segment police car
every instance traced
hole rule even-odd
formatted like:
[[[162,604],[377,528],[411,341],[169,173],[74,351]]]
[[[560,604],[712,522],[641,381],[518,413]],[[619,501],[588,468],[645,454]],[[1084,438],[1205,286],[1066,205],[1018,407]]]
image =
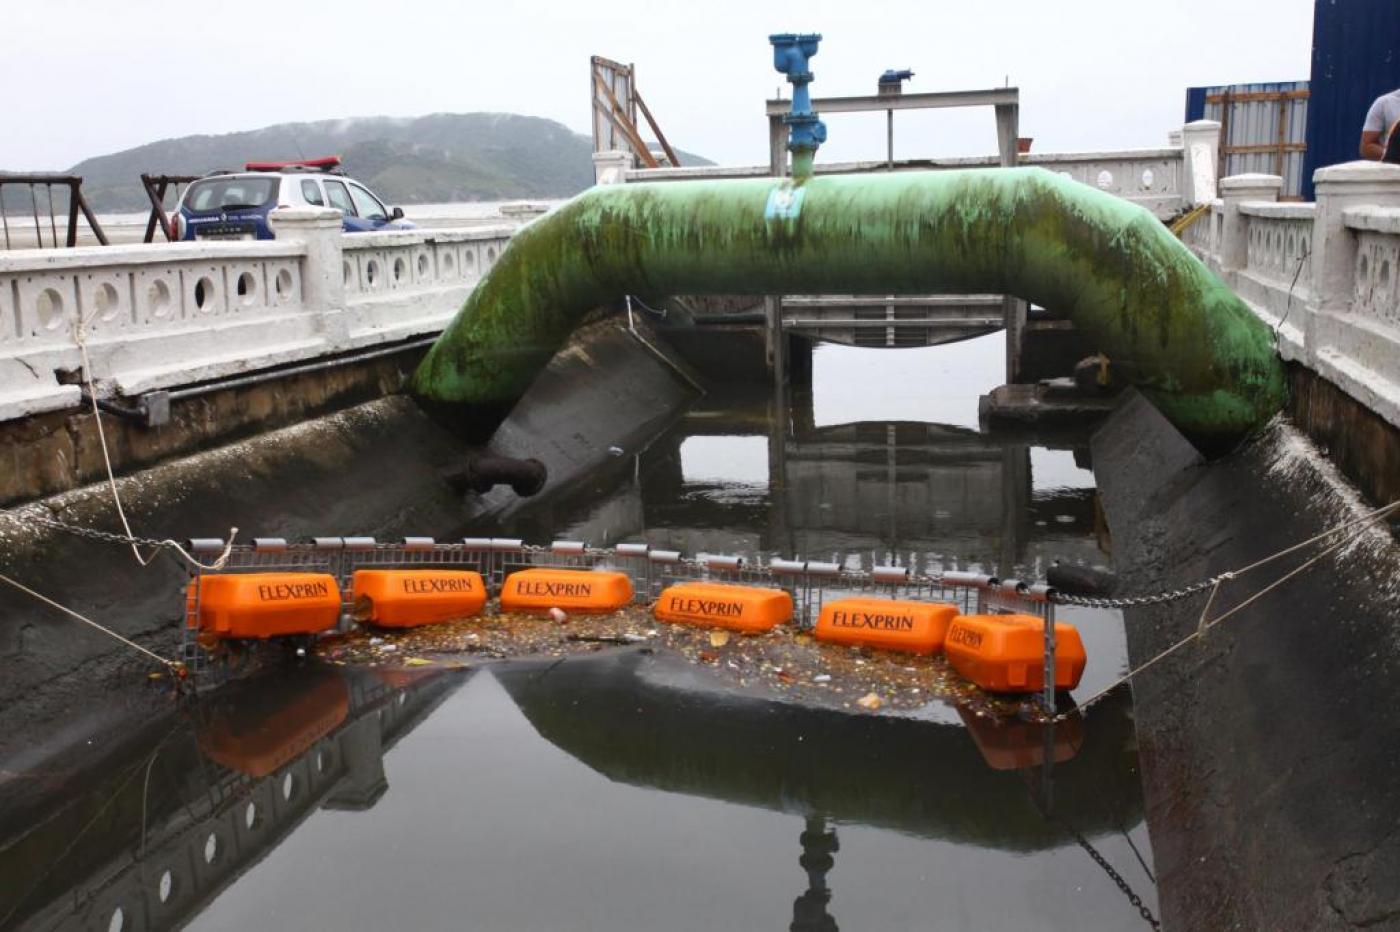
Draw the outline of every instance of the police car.
[[[267,221],[269,212],[280,206],[314,206],[335,208],[343,214],[345,233],[415,228],[412,223],[404,220],[401,208],[389,208],[365,186],[343,175],[338,157],[288,162],[248,162],[242,172],[218,171],[191,183],[186,189],[172,218],[176,240],[235,240],[274,239]]]

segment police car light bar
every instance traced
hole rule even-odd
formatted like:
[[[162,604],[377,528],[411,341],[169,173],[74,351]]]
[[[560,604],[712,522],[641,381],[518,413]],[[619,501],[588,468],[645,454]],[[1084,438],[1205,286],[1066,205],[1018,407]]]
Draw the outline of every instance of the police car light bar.
[[[341,165],[341,158],[337,155],[313,159],[273,162],[246,162],[245,171],[255,172],[262,171],[272,172],[284,170],[290,168],[298,168],[328,171],[338,169]]]

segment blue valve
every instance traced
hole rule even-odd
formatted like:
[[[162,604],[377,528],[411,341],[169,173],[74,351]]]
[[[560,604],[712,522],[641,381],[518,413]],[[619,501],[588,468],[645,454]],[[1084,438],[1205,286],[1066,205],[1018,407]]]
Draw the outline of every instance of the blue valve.
[[[826,126],[812,109],[808,85],[814,78],[808,62],[817,54],[821,34],[771,34],[769,38],[774,50],[774,66],[793,86],[793,95],[790,113],[783,116],[783,121],[790,129],[789,151],[793,153],[793,176],[800,179],[810,175],[816,150],[827,138]]]

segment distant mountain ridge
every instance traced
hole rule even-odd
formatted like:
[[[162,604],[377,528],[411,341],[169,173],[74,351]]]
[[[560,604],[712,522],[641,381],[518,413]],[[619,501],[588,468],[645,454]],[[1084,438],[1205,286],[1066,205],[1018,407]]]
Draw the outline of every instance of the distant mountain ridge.
[[[70,170],[84,179],[83,192],[97,211],[141,210],[149,205],[138,180],[141,173],[199,175],[216,169],[240,169],[249,160],[277,161],[340,154],[347,173],[370,186],[391,205],[419,203],[569,196],[593,184],[592,140],[553,120],[507,113],[440,113],[414,118],[370,117],[272,125],[261,129],[218,135],[196,135],[164,140],[81,161]],[[683,165],[706,165],[714,163],[686,152],[677,152]]]

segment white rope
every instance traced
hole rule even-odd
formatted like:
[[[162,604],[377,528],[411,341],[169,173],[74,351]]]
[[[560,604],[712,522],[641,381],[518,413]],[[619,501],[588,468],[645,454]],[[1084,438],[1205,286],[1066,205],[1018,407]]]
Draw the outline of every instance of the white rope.
[[[1268,593],[1359,538],[1364,532],[1364,528],[1351,536],[1341,538],[1312,557],[1218,616],[1207,620],[1207,614],[1219,588],[1219,582],[1214,588],[1195,630],[1130,671],[1078,705],[1077,713],[1083,712],[1119,687],[1191,642],[1203,638],[1209,629],[1223,622]],[[1318,536],[1303,544],[1297,545],[1248,567],[1246,571],[1273,560],[1283,553],[1296,551],[1300,547],[1328,536],[1336,530]],[[1365,520],[1374,520],[1396,509],[1400,501],[1372,513]],[[1055,721],[1062,721],[1068,718],[1068,713],[1055,716]],[[1243,570],[1221,576],[1232,578]]]
[[[82,372],[96,427],[108,483],[117,513],[134,557],[140,566],[146,567],[154,560],[160,549],[165,548],[173,550],[191,566],[205,571],[217,571],[223,569],[229,558],[238,531],[238,527],[231,527],[224,549],[217,559],[211,564],[202,563],[194,557],[181,545],[173,539],[163,539],[149,556],[142,554],[123,507],[115,477],[96,392],[94,388],[92,370],[85,339],[85,330],[89,319],[80,319],[75,326],[73,335],[82,357]]]
[[[85,624],[150,657],[169,669],[176,670],[183,665],[165,658],[89,618],[33,590],[0,572],[0,581],[5,583],[43,603]]]
[[[1058,593],[1054,601],[1061,604],[1101,608],[1128,608],[1176,601],[1209,589],[1213,592],[1210,600],[1221,583],[1239,577],[1307,547],[1359,526],[1373,523],[1400,510],[1400,499],[1387,505],[1335,526],[1301,542],[1278,551],[1241,568],[1228,571],[1178,590],[1148,595],[1110,598],[1084,597]]]

